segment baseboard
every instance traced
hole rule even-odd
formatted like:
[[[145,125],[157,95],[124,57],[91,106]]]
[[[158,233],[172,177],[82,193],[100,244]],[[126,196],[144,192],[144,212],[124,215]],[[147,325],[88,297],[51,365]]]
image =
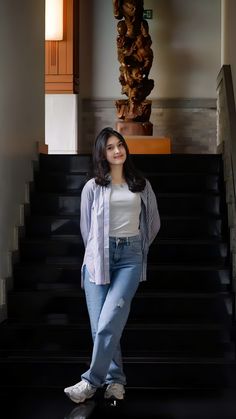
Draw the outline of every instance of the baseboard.
[[[6,280],[4,279],[0,279],[0,322],[4,321],[5,320],[7,316],[6,299]]]
[[[7,319],[7,309],[6,305],[2,305],[4,306],[0,306],[0,323]]]

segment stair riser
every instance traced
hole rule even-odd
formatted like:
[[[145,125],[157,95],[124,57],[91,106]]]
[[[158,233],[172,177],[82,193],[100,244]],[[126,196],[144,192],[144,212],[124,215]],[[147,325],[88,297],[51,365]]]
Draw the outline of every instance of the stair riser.
[[[127,327],[124,331],[122,336],[121,343],[123,356],[144,356],[148,357],[153,356],[159,357],[178,356],[182,358],[186,356],[209,356],[222,357],[227,349],[230,353],[231,348],[229,337],[225,337],[221,331],[208,329],[204,330],[183,330],[176,328],[176,330],[159,330],[143,328],[131,329]],[[23,355],[40,355],[49,356],[53,354],[56,356],[90,356],[92,351],[92,343],[89,325],[87,321],[87,328],[83,330],[67,328],[69,329],[53,328],[40,330],[40,328],[29,329],[3,330],[0,339],[0,350],[2,354],[5,350],[11,356],[21,353]],[[142,334],[142,338],[140,341],[140,334]]]
[[[174,322],[183,321],[187,322],[208,321],[218,322],[224,318],[226,319],[226,309],[224,304],[219,297],[198,297],[194,298],[188,297],[187,298],[170,296],[162,297],[155,296],[137,295],[132,302],[132,308],[130,314],[131,321],[150,321],[151,323],[156,321],[161,322]],[[76,292],[70,294],[53,292],[31,292],[9,294],[8,307],[8,317],[23,321],[40,321],[60,323],[76,323],[88,317],[84,296],[76,295]]]
[[[45,172],[51,171],[60,172],[87,172],[90,167],[92,162],[91,159],[91,155],[45,155],[41,154],[39,157],[40,171]],[[214,167],[217,168],[217,162],[214,162]]]
[[[147,269],[147,279],[144,283],[140,284],[140,288],[146,290],[150,289],[151,290],[166,290],[164,289],[175,290],[178,292],[192,290],[196,292],[200,291],[204,292],[211,291],[221,291],[222,285],[226,285],[230,283],[230,274],[229,270],[219,269],[206,270],[202,269],[199,272],[196,268],[188,269],[186,266],[184,270],[175,268],[174,267],[172,271],[167,269],[163,270],[156,268],[158,269]]]
[[[161,264],[166,263],[191,264],[197,263],[204,264],[209,264],[214,263],[223,265],[226,261],[227,256],[227,247],[225,243],[217,244],[176,244],[172,243],[168,244],[160,243],[152,246],[149,252],[148,259],[149,263]],[[22,260],[34,260],[45,261],[50,259],[50,257],[73,257],[83,259],[84,249],[82,243],[74,243],[73,241],[65,240],[67,241],[59,240],[58,241],[46,242],[41,243],[36,241],[32,242],[22,242],[20,249]]]
[[[175,238],[188,239],[199,239],[206,238],[204,239],[216,238],[220,238],[225,232],[225,227],[221,220],[219,219],[208,218],[184,219],[169,218],[161,217],[161,226],[160,230],[158,234],[158,238],[169,239]]]
[[[219,196],[211,196],[210,194],[207,196],[200,196],[174,197],[176,198],[170,197],[159,197],[157,192],[158,207],[160,214],[165,215],[170,215],[175,216],[177,215],[182,216],[187,215],[185,216],[197,215],[195,216],[204,215],[220,215],[220,206],[221,204]]]
[[[131,363],[124,362],[124,369],[127,376],[129,388],[148,388],[184,388],[188,389],[193,388],[222,388],[230,384],[228,375],[222,365],[212,364],[190,363],[184,364],[180,362],[178,363]],[[81,374],[89,368],[89,363],[75,362],[71,361],[70,363],[24,363],[14,362],[10,365],[6,364],[0,366],[0,373],[2,378],[0,386],[15,388],[19,387],[34,388],[47,388],[54,387],[63,389],[65,387],[79,381]],[[15,371],[19,372],[16,377]]]
[[[53,218],[49,217],[45,217],[27,217],[25,223],[26,235],[29,237],[49,237],[52,235],[57,236],[78,235],[81,239],[80,226],[80,221],[79,217],[71,219],[70,218],[66,219],[58,217]]]
[[[201,264],[209,264],[213,263],[224,264],[226,260],[228,250],[227,245],[223,243],[219,244],[176,244],[172,243],[168,244],[161,243],[151,246],[149,253],[148,258],[149,263],[156,264],[169,263],[173,264],[182,263],[188,265],[200,263]]]
[[[170,154],[172,155],[145,155],[145,159],[143,155],[132,155],[132,160],[139,170],[146,172],[151,172],[156,171],[157,167],[159,172],[189,172],[202,173],[200,172],[209,173],[219,173],[222,168],[222,159],[220,155],[180,155]],[[40,169],[43,171],[74,172],[87,171],[91,164],[91,155],[62,155],[64,156],[56,155],[40,155]]]
[[[210,238],[221,237],[225,230],[225,226],[221,219],[210,218],[201,217],[203,218],[177,218],[165,217],[160,215],[161,219],[161,228],[158,234],[157,240],[160,238],[204,238]],[[65,218],[45,216],[27,216],[25,224],[26,234],[29,237],[44,237],[70,235],[77,235],[81,238],[80,229],[80,218],[78,217]]]
[[[31,193],[30,202],[31,210],[33,214],[52,215],[56,214],[61,215],[68,214],[80,216],[80,195],[73,196],[69,196],[61,194],[41,194],[34,192]]]
[[[150,155],[146,156],[138,155],[133,155],[132,158],[135,165],[143,172],[147,173],[156,171],[161,172],[184,172],[191,173],[189,172],[200,173],[208,173],[219,174],[222,168],[222,160],[221,156],[213,155],[203,155],[199,156],[195,155],[177,155],[173,154],[171,155]]]
[[[205,196],[197,195],[196,197],[192,196],[180,197],[175,196],[171,197],[163,197],[158,194],[157,195],[159,211],[161,215],[178,215],[182,216],[184,215],[188,216],[193,215],[220,215],[220,196]],[[30,201],[32,214],[63,215],[75,215],[80,216],[80,195],[74,196],[68,196],[61,194],[42,194],[32,193]]]
[[[159,192],[175,192],[184,193],[182,192],[196,193],[209,191],[214,192],[220,192],[219,175],[203,174],[194,174],[190,173],[187,177],[186,174],[173,174],[163,175],[161,174],[149,175],[148,178],[154,190]],[[75,175],[52,173],[36,173],[34,178],[36,190],[40,191],[49,192],[53,191],[56,192],[76,192],[80,193],[87,179],[85,175],[81,175],[73,174]]]
[[[39,191],[49,192],[53,191],[54,192],[62,192],[71,191],[81,193],[83,187],[87,180],[86,175],[67,175],[63,174],[45,173],[47,174],[39,173],[35,173],[34,182],[34,188]]]
[[[186,174],[174,174],[158,175],[156,174],[147,176],[153,188],[156,193],[170,192],[175,193],[199,193],[209,191],[218,193],[220,190],[219,175],[201,174],[193,174],[191,173],[186,176]]]
[[[151,290],[158,290],[160,291],[167,290],[179,292],[197,291],[204,292],[213,292],[221,291],[230,281],[230,274],[229,270],[214,270],[200,271],[176,269],[172,271],[157,269],[154,270],[148,269],[147,274],[147,281],[140,284],[140,289],[144,291]],[[81,285],[81,268],[79,264],[77,268],[70,268],[67,266],[59,268],[47,265],[39,265],[26,267],[20,266],[14,268],[14,285],[15,289],[33,289],[38,290],[54,288],[58,289],[62,288],[66,289],[71,288],[80,289]]]

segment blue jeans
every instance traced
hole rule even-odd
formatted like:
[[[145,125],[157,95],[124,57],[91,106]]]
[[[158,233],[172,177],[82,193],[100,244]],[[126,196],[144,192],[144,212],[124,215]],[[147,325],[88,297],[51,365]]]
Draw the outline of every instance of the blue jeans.
[[[85,272],[84,285],[87,306],[89,314],[93,341],[93,349],[91,362],[89,370],[82,374],[81,378],[87,380],[93,386],[100,387],[107,383],[115,382],[126,385],[126,378],[123,370],[120,343],[121,336],[129,315],[131,302],[138,287],[142,268],[142,256],[140,235],[126,238],[117,238],[111,237],[109,242],[110,276],[110,284],[101,285],[97,285],[89,280],[89,276],[87,268]]]

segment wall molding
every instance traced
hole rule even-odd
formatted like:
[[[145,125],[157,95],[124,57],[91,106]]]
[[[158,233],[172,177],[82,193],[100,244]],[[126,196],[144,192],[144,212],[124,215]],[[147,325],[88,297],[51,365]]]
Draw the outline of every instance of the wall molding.
[[[153,101],[152,102],[152,109],[165,108],[179,108],[184,109],[182,108],[207,109],[216,109],[217,105],[217,99],[209,98],[210,99],[204,98],[154,98],[149,100]],[[124,96],[119,98],[86,98],[82,99],[82,103],[83,111],[89,111],[92,109],[108,109],[115,108],[115,101],[119,99],[124,99]]]

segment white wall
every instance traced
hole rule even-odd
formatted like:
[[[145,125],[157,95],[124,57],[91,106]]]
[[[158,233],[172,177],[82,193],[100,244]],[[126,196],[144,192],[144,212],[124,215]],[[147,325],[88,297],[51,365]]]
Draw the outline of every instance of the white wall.
[[[78,129],[78,94],[45,94],[45,143],[48,144],[48,154],[76,154],[78,147],[77,143]]]
[[[154,98],[182,97],[187,98],[216,98],[216,85],[215,81],[220,68],[221,42],[221,0],[144,0],[144,8],[153,9],[153,20],[149,20],[150,34],[153,42],[154,60],[150,75],[155,80],[155,86],[150,96]],[[118,80],[119,74],[119,64],[117,59],[116,42],[116,26],[118,21],[113,16],[112,0],[88,0],[80,3],[80,81],[81,88],[80,93],[81,97],[106,98],[121,97],[121,87]]]
[[[221,4],[220,0],[160,0],[145,0],[145,7],[150,8],[154,6],[155,18],[150,25],[150,32],[153,33],[153,43],[155,42],[155,53],[156,58],[153,67],[153,78],[157,74],[156,82],[157,88],[153,96],[168,97],[216,98],[216,79],[220,66],[221,33],[220,29],[221,21]]]
[[[80,83],[78,99],[78,152],[84,149],[84,143],[87,141],[83,137],[83,127],[84,123],[83,112],[84,112],[83,105],[83,98],[89,98],[93,96],[93,84],[94,72],[93,47],[94,33],[94,8],[93,3],[97,0],[87,0],[85,1],[80,1],[79,6],[79,26],[80,30],[79,39],[79,83]],[[110,15],[112,6],[110,0],[106,5],[108,8]]]
[[[0,195],[1,199],[0,212],[0,288],[2,292],[0,296],[0,306],[4,299],[3,291],[4,283],[3,279],[11,274],[9,263],[9,253],[14,247],[14,226],[19,223],[19,209],[25,198],[25,183],[32,178],[32,159],[36,157],[36,141],[44,140],[44,0],[39,0],[0,0],[0,77],[1,83],[0,106]]]
[[[234,87],[234,95],[236,100],[236,58],[235,49],[236,31],[236,27],[235,23],[236,19],[236,0],[222,0],[222,49],[221,64],[230,64],[231,66],[232,75]]]

